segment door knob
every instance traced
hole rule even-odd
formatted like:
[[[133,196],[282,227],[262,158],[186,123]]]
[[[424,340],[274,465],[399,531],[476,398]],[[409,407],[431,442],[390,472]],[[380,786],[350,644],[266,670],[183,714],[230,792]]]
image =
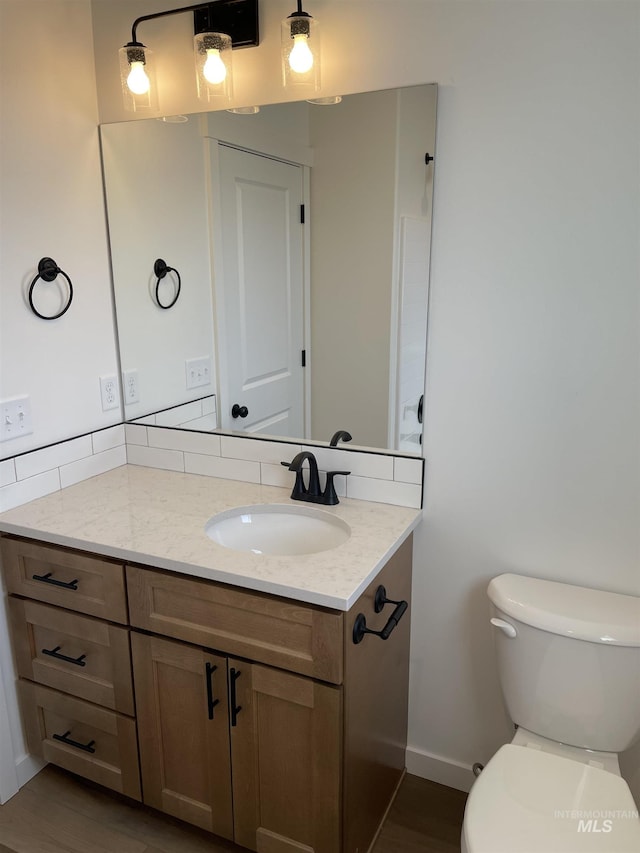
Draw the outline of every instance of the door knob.
[[[237,403],[233,405],[231,412],[233,418],[246,418],[248,414],[248,408],[245,406],[241,406]]]

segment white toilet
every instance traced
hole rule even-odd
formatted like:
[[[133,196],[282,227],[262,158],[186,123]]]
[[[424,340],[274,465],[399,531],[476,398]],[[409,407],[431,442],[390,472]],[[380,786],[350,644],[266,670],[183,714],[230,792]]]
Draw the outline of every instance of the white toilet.
[[[628,748],[640,734],[640,598],[504,573],[490,582],[487,593],[493,605],[499,673],[507,709],[518,728],[512,742],[499,748],[476,780],[467,801],[462,832],[462,853],[640,853],[640,818],[629,787],[620,774],[617,754]]]

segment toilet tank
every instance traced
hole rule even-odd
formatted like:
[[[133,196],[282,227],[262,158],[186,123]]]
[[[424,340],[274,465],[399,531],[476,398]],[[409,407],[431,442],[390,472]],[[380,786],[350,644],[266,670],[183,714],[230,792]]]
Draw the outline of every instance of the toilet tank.
[[[491,581],[487,591],[495,612],[493,618],[499,674],[507,708],[514,723],[549,739],[574,746],[602,751],[623,752],[640,736],[640,598],[511,574],[502,574]]]

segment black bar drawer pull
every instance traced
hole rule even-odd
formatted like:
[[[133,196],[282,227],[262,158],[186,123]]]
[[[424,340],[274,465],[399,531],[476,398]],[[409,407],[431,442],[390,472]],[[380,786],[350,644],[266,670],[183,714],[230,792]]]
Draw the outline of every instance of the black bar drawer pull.
[[[359,644],[366,634],[372,634],[378,636],[383,640],[387,640],[408,608],[407,601],[400,601],[395,608],[384,627],[381,631],[375,631],[368,628],[366,624],[366,617],[361,612],[356,618],[353,628],[353,633],[352,635],[354,644]]]
[[[86,654],[83,654],[76,658],[71,657],[60,653],[60,646],[56,646],[53,650],[42,649],[42,654],[69,663],[77,665],[82,667],[86,666]]]
[[[217,666],[206,661],[206,681],[207,695],[208,717],[209,721],[214,719],[214,707],[219,704],[220,699],[214,699],[213,688],[213,680],[212,682],[213,673],[217,670]]]
[[[77,579],[67,582],[60,581],[52,577],[52,572],[48,572],[46,575],[37,575],[35,574],[32,576],[33,580],[45,583],[70,590],[77,591],[78,587],[78,581]]]
[[[242,710],[242,706],[238,706],[236,703],[237,698],[236,695],[236,682],[241,674],[241,672],[232,667],[230,670],[230,692],[231,714],[231,726],[235,727],[237,723],[237,715]]]
[[[96,751],[94,745],[96,740],[92,740],[87,744],[83,744],[69,738],[70,730],[68,730],[63,735],[53,734],[52,737],[56,740],[80,750],[93,754]]]

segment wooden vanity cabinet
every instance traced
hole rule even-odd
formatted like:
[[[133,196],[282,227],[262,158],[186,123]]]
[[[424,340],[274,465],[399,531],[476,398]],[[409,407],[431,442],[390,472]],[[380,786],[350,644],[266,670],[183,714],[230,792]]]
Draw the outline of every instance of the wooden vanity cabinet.
[[[9,612],[23,722],[28,747],[33,754],[135,799],[141,800],[137,738],[131,670],[127,605],[123,564],[72,550],[12,537],[1,537],[0,543],[3,571],[9,595]]]
[[[348,613],[151,568],[130,565],[13,537],[2,537],[0,547],[8,590],[25,731],[30,750],[43,758],[260,853],[365,853],[370,849],[404,772],[407,723],[410,612],[406,612],[386,641],[370,633],[354,644],[354,624],[361,613],[369,630],[380,632],[399,600],[410,601],[412,536],[402,544]],[[376,591],[383,584],[391,601],[376,609]]]
[[[144,801],[261,853],[367,853],[404,773],[408,707],[409,613],[400,620],[387,641],[371,634],[354,644],[353,626],[358,613],[365,615],[368,629],[381,631],[393,611],[394,602],[375,612],[376,589],[384,584],[390,599],[410,601],[412,540],[409,536],[348,613],[323,608],[137,566],[127,566],[127,576]],[[217,668],[207,685],[211,665]],[[211,697],[218,703],[210,715]]]

